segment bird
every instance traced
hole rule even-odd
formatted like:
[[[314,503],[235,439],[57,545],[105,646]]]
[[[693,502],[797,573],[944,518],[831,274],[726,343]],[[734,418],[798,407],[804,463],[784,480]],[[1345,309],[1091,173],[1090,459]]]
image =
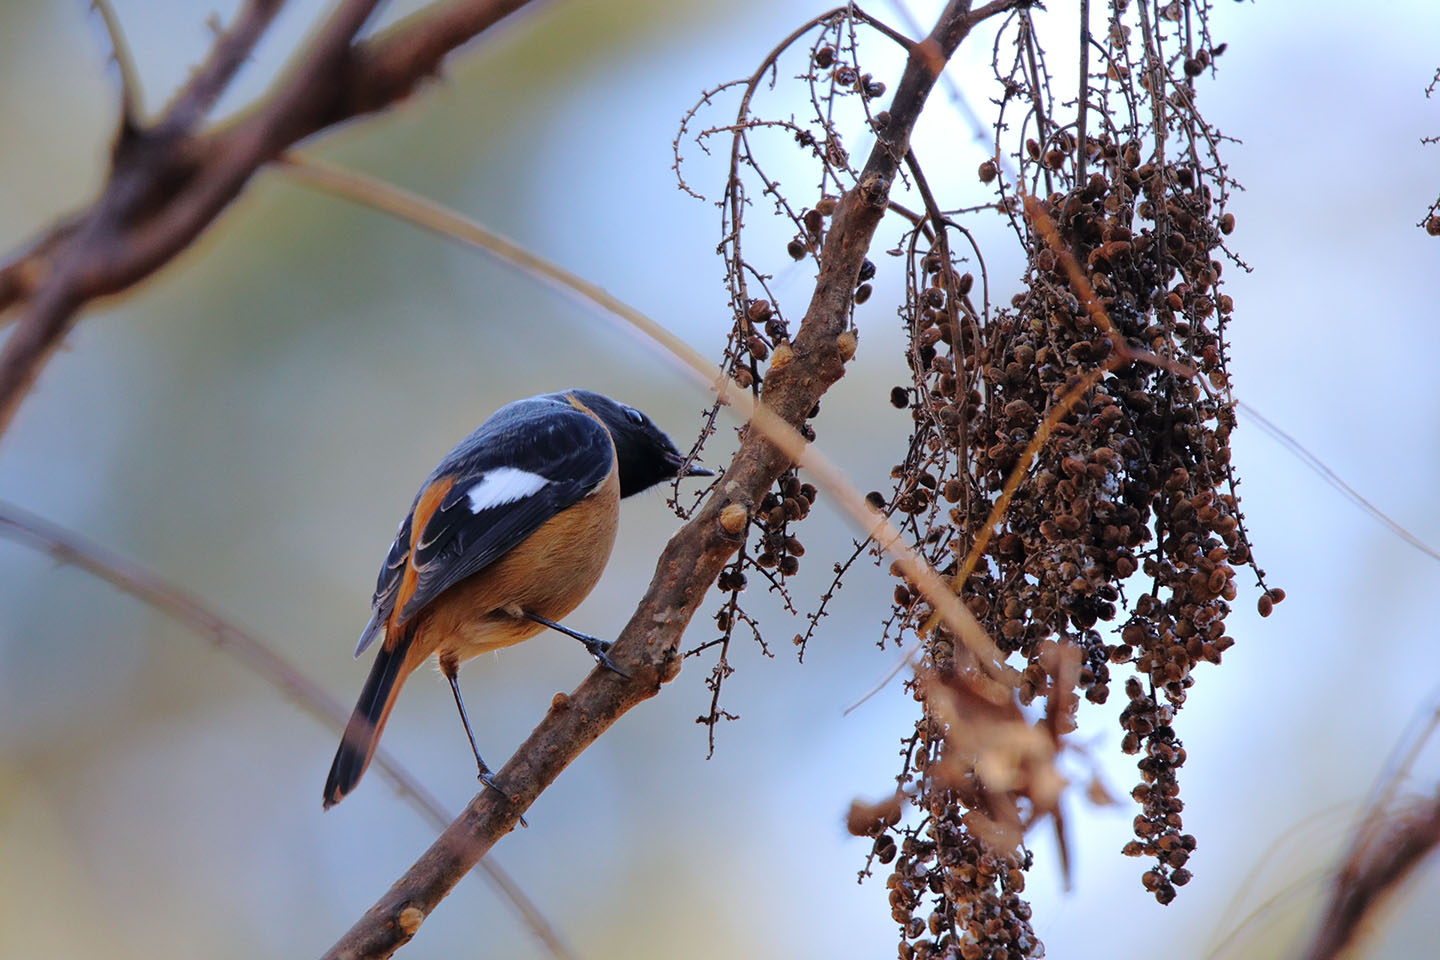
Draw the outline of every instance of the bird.
[[[645,413],[596,392],[576,388],[515,401],[500,408],[449,452],[426,478],[398,530],[380,571],[369,618],[355,649],[357,659],[378,640],[378,652],[335,755],[324,790],[323,807],[330,808],[354,789],[367,768],[404,680],[433,655],[449,683],[483,783],[503,794],[481,757],[458,686],[459,664],[484,652],[519,643],[549,628],[579,640],[599,665],[624,676],[608,655],[609,643],[559,623],[591,592],[607,563],[617,532],[620,500],[677,477],[714,476],[679,453],[670,439]]]

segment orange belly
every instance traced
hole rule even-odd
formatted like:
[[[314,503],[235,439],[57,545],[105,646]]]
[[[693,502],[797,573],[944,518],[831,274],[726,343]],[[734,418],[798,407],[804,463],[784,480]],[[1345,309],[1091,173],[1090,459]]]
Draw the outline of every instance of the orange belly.
[[[519,615],[523,610],[560,623],[588,595],[600,578],[614,544],[618,524],[619,484],[614,470],[600,490],[546,522],[535,533],[491,565],[452,586],[419,614],[416,642],[423,649],[434,649],[442,663],[458,664],[483,652],[519,643],[547,628]]]

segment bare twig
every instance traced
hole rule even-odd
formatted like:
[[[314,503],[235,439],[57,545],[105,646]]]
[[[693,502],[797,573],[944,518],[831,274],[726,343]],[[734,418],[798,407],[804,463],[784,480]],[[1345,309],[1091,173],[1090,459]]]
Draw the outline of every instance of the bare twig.
[[[118,16],[109,0],[92,0],[92,7],[100,17],[109,41],[112,58],[116,65],[119,82],[119,131],[118,136],[122,138],[138,126],[141,109],[138,73],[131,50],[125,39]]]
[[[252,51],[286,0],[247,0],[237,13],[230,27],[219,32],[205,62],[198,68],[168,106],[154,133],[163,137],[175,137],[187,134],[203,121]]]
[[[1365,923],[1386,898],[1396,890],[1416,866],[1440,844],[1440,797],[1412,797],[1403,804],[1389,810],[1373,810],[1357,830],[1340,870],[1334,878],[1330,898],[1317,929],[1307,949],[1300,955],[1306,960],[1329,960],[1349,954],[1357,939],[1363,935]]]
[[[198,598],[168,582],[142,566],[68,530],[0,500],[0,535],[42,551],[57,561],[82,569],[212,639],[218,648],[234,656],[283,693],[295,705],[337,734],[349,720],[349,710],[262,640],[211,610]],[[485,860],[479,865],[488,880],[508,900],[530,930],[556,960],[575,957],[537,906],[499,865]],[[377,749],[373,763],[401,797],[437,829],[443,829],[450,817],[439,800],[384,748]]]
[[[1090,24],[1090,0],[1080,0],[1079,13],[1080,17],[1079,32],[1079,66],[1076,127],[1077,127],[1076,184],[1083,186],[1087,178],[1088,145],[1086,141],[1087,129],[1087,116],[1089,92],[1089,55],[1091,43]]]
[[[1237,401],[1235,406],[1266,433],[1332,487],[1403,541],[1432,559],[1440,560],[1440,551],[1425,542],[1405,527],[1394,520],[1366,498],[1292,436],[1244,401]]]

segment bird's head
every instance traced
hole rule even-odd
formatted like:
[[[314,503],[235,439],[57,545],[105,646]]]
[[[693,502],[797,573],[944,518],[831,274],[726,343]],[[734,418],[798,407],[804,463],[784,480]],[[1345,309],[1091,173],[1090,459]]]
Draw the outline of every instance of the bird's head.
[[[712,476],[714,472],[694,464],[684,465],[684,458],[667,435],[647,416],[639,410],[592,391],[574,388],[565,392],[594,413],[608,429],[616,448],[621,496],[627,497],[678,476]]]

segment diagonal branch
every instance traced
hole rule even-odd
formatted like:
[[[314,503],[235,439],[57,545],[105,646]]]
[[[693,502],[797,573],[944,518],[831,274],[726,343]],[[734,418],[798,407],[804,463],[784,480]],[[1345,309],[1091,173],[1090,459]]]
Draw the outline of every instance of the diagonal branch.
[[[151,571],[83,537],[4,501],[0,501],[0,536],[43,552],[59,563],[73,565],[211,638],[218,648],[234,656],[281,691],[292,703],[338,734],[348,722],[350,711],[270,646],[207,607],[202,601],[159,577]],[[572,960],[573,955],[535,903],[499,865],[487,861],[479,864],[488,880],[506,898],[530,930],[556,960]],[[433,825],[443,829],[449,817],[442,803],[382,746],[372,760],[383,777],[389,781],[400,796]]]
[[[247,58],[286,0],[247,0],[228,28],[218,33],[214,44],[207,58],[173,100],[154,132],[163,136],[180,136],[188,133],[204,120]]]
[[[460,877],[515,825],[520,815],[566,766],[628,710],[652,696],[680,671],[679,639],[710,586],[743,540],[744,526],[725,521],[738,510],[747,516],[794,457],[771,442],[760,430],[747,430],[734,458],[710,497],[666,545],[648,589],[611,652],[632,679],[626,680],[609,671],[593,671],[571,695],[557,695],[544,719],[496,776],[510,799],[488,790],[476,796],[465,811],[327,954],[331,958],[387,957],[407,941]],[[927,96],[946,63],[975,22],[1014,6],[1013,0],[991,3],[972,13],[967,2],[951,0],[930,35],[913,47],[883,130],[855,187],[842,198],[823,247],[815,292],[788,356],[772,358],[762,397],[764,411],[798,429],[822,395],[841,377],[854,348],[853,331],[847,331],[848,308],[865,255],[887,206],[890,186]]]

